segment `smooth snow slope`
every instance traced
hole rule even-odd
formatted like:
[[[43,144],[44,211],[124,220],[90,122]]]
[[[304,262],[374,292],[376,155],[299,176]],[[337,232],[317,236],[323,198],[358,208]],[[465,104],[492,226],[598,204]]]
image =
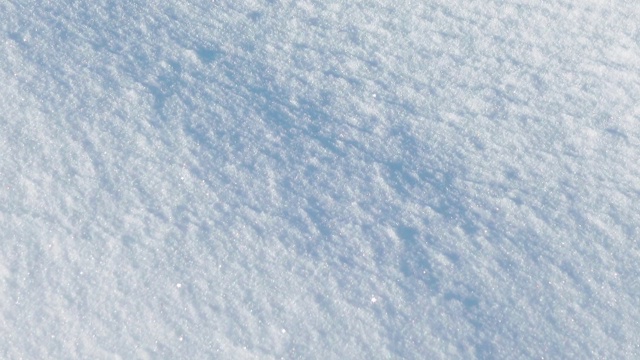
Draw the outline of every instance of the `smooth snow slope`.
[[[477,1],[305,0],[41,1],[0,1],[0,242],[0,358],[9,359],[278,359],[519,359],[631,359],[640,357],[640,231],[640,6],[632,1],[534,0]]]

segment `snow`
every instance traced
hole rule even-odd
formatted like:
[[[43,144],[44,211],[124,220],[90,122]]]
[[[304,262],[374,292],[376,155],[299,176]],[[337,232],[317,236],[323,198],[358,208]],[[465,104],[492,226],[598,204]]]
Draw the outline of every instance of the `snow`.
[[[640,331],[640,208],[640,71],[640,8],[627,1],[415,1],[215,0],[51,2],[11,0],[0,5],[0,199],[0,357],[8,359],[134,359],[315,359],[403,358],[407,359],[636,358],[640,355],[636,334]]]

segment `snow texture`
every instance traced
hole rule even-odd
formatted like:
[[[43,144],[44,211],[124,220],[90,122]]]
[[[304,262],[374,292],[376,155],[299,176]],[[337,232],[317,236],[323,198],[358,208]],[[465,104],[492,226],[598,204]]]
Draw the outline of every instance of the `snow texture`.
[[[534,359],[640,359],[640,110],[640,8],[634,1],[612,0],[424,0],[242,0],[108,0],[82,1],[7,0],[0,2],[0,266],[0,359]]]

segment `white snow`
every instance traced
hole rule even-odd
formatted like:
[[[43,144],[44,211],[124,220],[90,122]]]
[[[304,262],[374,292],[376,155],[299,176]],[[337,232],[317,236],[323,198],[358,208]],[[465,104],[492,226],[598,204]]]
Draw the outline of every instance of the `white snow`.
[[[495,1],[179,0],[9,1],[0,4],[0,274],[0,357],[6,359],[281,359],[506,359],[529,358],[584,359],[634,359],[640,357],[640,167],[640,8],[632,1],[513,0]]]

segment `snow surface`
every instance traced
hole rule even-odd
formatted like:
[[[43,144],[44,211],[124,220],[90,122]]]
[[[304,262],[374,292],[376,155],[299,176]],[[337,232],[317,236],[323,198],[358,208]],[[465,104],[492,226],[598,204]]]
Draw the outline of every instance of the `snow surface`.
[[[0,2],[0,237],[0,357],[4,359],[279,359],[519,359],[635,359],[640,358],[640,65],[640,6],[634,1],[606,0],[424,0],[266,0],[78,1],[10,0]]]

